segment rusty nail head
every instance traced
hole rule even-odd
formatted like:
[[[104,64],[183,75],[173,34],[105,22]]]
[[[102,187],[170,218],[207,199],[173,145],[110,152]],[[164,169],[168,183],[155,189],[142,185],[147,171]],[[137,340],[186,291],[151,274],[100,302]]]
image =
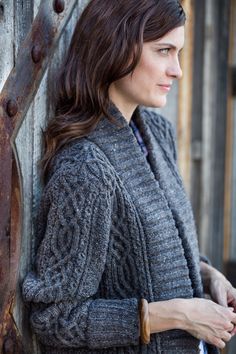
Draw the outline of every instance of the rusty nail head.
[[[42,51],[40,46],[38,45],[34,45],[31,52],[31,55],[34,63],[38,63],[41,60],[42,56]]]
[[[59,13],[63,12],[65,7],[65,3],[64,0],[54,0],[53,7],[55,12],[59,14]]]
[[[18,107],[17,102],[13,99],[9,99],[6,106],[6,109],[8,116],[12,117],[16,115],[18,111]]]
[[[15,352],[15,344],[12,338],[8,337],[9,338],[6,338],[3,344],[3,354],[14,354]]]

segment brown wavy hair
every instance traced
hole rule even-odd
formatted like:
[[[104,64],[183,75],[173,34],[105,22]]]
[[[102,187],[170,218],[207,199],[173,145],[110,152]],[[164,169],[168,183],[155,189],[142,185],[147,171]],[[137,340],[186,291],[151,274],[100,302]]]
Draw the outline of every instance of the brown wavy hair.
[[[59,149],[72,140],[88,135],[96,126],[103,115],[114,122],[108,111],[109,101],[108,89],[111,83],[133,72],[140,59],[144,42],[158,40],[171,30],[185,24],[185,14],[178,0],[91,0],[80,17],[75,28],[68,51],[59,76],[55,115],[49,123],[44,135],[44,155],[41,161],[44,181],[50,168],[50,164],[54,156]]]

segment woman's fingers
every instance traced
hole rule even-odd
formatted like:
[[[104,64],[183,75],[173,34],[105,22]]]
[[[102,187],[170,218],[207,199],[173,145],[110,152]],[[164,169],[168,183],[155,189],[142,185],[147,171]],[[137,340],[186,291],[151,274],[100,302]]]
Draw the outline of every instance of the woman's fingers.
[[[227,307],[217,304],[211,300],[201,299],[193,299],[189,304],[194,305],[190,310],[188,317],[190,320],[188,324],[189,325],[190,333],[194,335],[195,337],[203,339],[209,343],[214,345],[221,349],[225,348],[225,342],[230,341],[232,337],[236,332],[236,314],[233,307]]]
[[[230,341],[232,336],[230,333],[225,331],[225,332],[222,333],[221,339],[226,342]]]
[[[228,292],[228,306],[232,306],[234,309],[235,312],[236,310],[236,289],[232,287]]]
[[[233,323],[229,323],[226,329],[227,331],[231,333],[234,329],[235,327]]]
[[[230,315],[231,315],[230,318],[230,322],[232,322],[235,326],[236,324],[236,313],[235,312],[231,312]]]
[[[235,327],[233,323],[229,321],[231,320],[229,319],[228,321],[224,323],[223,328],[224,331],[231,333],[234,329]]]
[[[231,335],[234,336],[235,336],[236,332],[236,328],[235,326],[231,332]]]
[[[212,336],[211,338],[211,336],[207,338],[203,339],[210,344],[214,345],[221,349],[225,348],[225,342],[229,342],[231,340],[232,336],[230,333],[226,332],[222,332],[220,337]]]
[[[224,349],[226,344],[225,343],[224,341],[218,338],[216,338],[213,344],[219,348],[222,349]]]

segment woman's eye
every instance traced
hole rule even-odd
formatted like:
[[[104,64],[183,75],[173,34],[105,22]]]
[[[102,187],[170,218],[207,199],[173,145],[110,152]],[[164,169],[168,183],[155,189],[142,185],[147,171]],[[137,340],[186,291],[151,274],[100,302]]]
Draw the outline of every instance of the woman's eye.
[[[164,49],[161,49],[158,51],[162,54],[167,55],[169,52],[170,48],[162,48]]]

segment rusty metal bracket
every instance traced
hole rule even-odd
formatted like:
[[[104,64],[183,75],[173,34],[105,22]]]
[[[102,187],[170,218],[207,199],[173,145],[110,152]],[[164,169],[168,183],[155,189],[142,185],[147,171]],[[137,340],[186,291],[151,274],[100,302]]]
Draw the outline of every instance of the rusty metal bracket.
[[[16,288],[18,273],[20,254],[21,232],[21,182],[20,178],[21,172],[18,164],[15,146],[15,138],[29,107],[31,102],[37,91],[52,54],[65,26],[68,21],[77,2],[76,0],[56,0],[46,1],[42,0],[36,17],[32,24],[31,30],[21,47],[14,67],[5,83],[0,96],[0,207],[0,349],[7,351],[11,344],[11,340],[8,333],[12,333],[13,326],[9,319],[7,324],[3,321],[8,311],[8,305],[14,295]],[[4,347],[2,347],[4,338],[5,338]]]

